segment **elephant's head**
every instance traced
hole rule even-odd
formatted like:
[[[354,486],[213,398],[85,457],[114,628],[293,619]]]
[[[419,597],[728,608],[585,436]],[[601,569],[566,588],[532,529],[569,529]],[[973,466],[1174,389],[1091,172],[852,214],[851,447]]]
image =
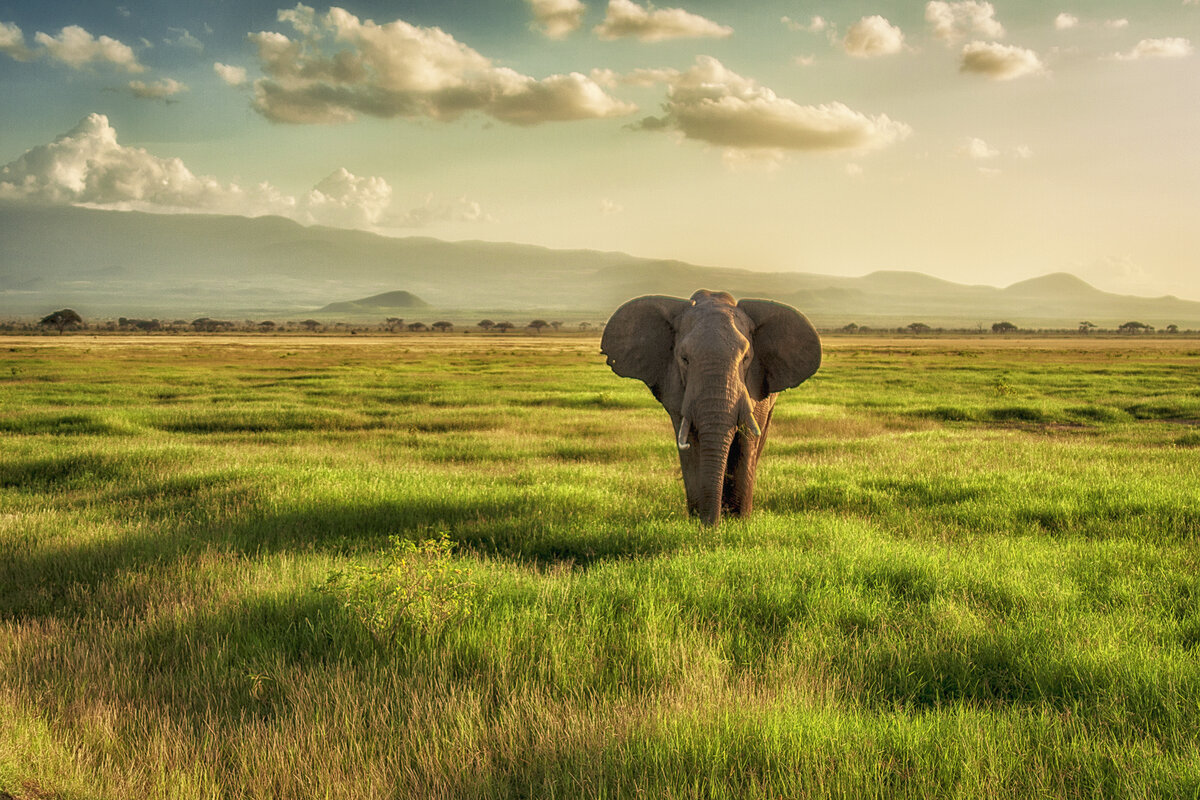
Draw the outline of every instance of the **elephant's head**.
[[[644,381],[671,416],[680,453],[690,512],[713,524],[719,521],[722,508],[747,514],[758,458],[776,393],[798,385],[817,371],[822,357],[819,336],[807,319],[792,307],[765,300],[736,301],[728,293],[700,290],[689,299],[650,295],[626,302],[609,319],[600,346],[615,374]]]

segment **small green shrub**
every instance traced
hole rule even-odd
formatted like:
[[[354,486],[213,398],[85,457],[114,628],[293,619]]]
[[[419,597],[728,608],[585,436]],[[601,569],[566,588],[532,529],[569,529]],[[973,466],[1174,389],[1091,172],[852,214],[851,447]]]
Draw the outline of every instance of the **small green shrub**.
[[[374,565],[357,564],[330,573],[319,590],[334,597],[365,626],[380,643],[390,643],[405,628],[427,634],[437,633],[449,622],[470,616],[474,607],[473,584],[468,579],[467,571],[454,566],[451,554],[456,545],[444,531],[438,539],[429,539],[418,543],[395,536],[390,537],[390,547],[384,551],[382,562]]]

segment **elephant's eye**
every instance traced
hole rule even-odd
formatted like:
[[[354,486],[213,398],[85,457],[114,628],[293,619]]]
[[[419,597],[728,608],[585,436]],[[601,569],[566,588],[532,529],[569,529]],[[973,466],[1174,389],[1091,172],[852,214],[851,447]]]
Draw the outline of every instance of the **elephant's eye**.
[[[687,355],[682,354],[681,353],[680,358],[681,363],[686,367],[689,361],[689,360]]]

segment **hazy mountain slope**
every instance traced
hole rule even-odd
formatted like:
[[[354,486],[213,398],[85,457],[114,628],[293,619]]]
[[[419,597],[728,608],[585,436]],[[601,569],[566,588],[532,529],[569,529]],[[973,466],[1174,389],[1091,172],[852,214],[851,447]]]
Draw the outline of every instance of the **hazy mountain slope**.
[[[624,300],[643,294],[686,296],[698,288],[724,289],[740,297],[769,297],[793,304],[825,327],[853,323],[889,327],[918,321],[933,325],[974,326],[1007,319],[1023,327],[1073,327],[1085,319],[1105,327],[1134,319],[1158,326],[1174,323],[1186,328],[1200,328],[1200,303],[1171,298],[1136,298],[1105,293],[1064,272],[1003,287],[961,285],[915,272],[884,270],[853,278],[804,273],[762,272],[640,258],[622,253],[581,250],[565,251],[525,245],[475,241],[446,242],[424,237],[390,238],[358,231],[302,226],[286,219],[187,215],[158,215],[76,208],[0,204],[0,317],[40,315],[67,305],[90,317],[141,316],[188,319],[204,315],[295,317],[324,311],[368,318],[387,309],[355,300],[389,292],[408,291],[436,309],[472,315],[477,311],[562,310],[602,318]]]

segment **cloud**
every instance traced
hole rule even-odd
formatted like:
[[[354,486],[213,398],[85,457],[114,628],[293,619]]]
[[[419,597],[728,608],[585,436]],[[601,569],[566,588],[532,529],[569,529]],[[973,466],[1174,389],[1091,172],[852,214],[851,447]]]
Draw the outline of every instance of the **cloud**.
[[[157,99],[164,100],[189,89],[185,84],[170,78],[165,78],[149,84],[142,81],[131,81],[128,86],[133,95],[140,99]]]
[[[243,67],[233,66],[224,64],[220,62],[215,62],[213,66],[214,70],[217,74],[227,85],[235,87],[241,86],[245,84],[247,80],[247,70]]]
[[[16,24],[0,22],[0,52],[18,61],[25,61],[32,58],[33,54],[25,45],[23,32]]]
[[[1130,50],[1124,53],[1115,54],[1115,58],[1119,60],[1138,60],[1150,58],[1162,58],[1166,59],[1183,58],[1190,56],[1195,50],[1187,38],[1161,38],[1159,39],[1144,39],[1140,41]]]
[[[999,150],[992,147],[985,141],[979,138],[968,138],[955,152],[961,157],[976,160],[989,160],[998,158],[1000,154]]]
[[[1056,30],[1065,30],[1077,27],[1080,21],[1078,17],[1069,13],[1064,12],[1057,15],[1054,23]]]
[[[996,43],[989,43],[974,41],[964,46],[961,53],[960,71],[979,75],[993,80],[1006,81],[1029,75],[1037,75],[1045,72],[1044,66],[1036,53],[1028,49]]]
[[[53,37],[42,32],[35,33],[35,40],[42,48],[42,52],[52,59],[65,64],[75,69],[80,69],[96,64],[108,64],[133,73],[143,72],[146,68],[139,63],[132,49],[119,41],[103,35],[97,38],[81,27],[72,25],[62,28],[58,35]]]
[[[904,36],[900,28],[892,25],[888,20],[881,16],[876,15],[862,18],[849,28],[843,43],[844,49],[850,55],[861,59],[899,53],[904,48]]]
[[[961,2],[942,2],[935,0],[926,5],[925,19],[932,27],[934,35],[948,43],[953,43],[969,36],[980,36],[995,39],[1002,38],[1006,35],[1004,28],[995,18],[995,10],[990,2],[978,2],[974,0],[965,0]]]
[[[644,42],[654,42],[679,38],[724,38],[732,35],[734,29],[678,8],[656,9],[652,6],[644,8],[629,0],[610,0],[604,22],[594,30],[601,39],[636,38]]]
[[[550,39],[563,39],[580,27],[587,7],[579,0],[527,0],[533,13],[535,21],[535,29],[541,30]]]
[[[1117,30],[1126,28],[1129,24],[1129,20],[1124,18],[1120,18],[1116,19],[1112,19],[1106,20],[1104,24],[1106,28]]]
[[[823,32],[829,27],[829,23],[821,16],[813,16],[808,23],[801,23],[791,19],[790,17],[784,16],[781,21],[789,30],[813,33],[818,33]]]
[[[199,53],[203,51],[204,47],[203,43],[186,29],[172,27],[167,30],[178,35],[173,39],[170,38],[164,39],[164,43],[168,45],[177,46],[193,50]]]
[[[307,212],[316,220],[342,227],[371,227],[383,220],[392,202],[392,188],[384,178],[355,176],[344,168],[340,168],[315,186],[306,197]]]
[[[495,221],[494,217],[483,210],[479,203],[466,197],[459,197],[448,201],[438,200],[432,195],[426,195],[421,204],[390,219],[391,227],[402,228],[422,227],[441,222],[474,223]]]
[[[605,118],[629,114],[637,109],[608,95],[594,80],[579,73],[552,76],[539,80],[493,64],[489,59],[437,28],[420,28],[400,20],[380,25],[335,7],[320,18],[303,5],[279,14],[280,21],[290,22],[304,38],[297,41],[275,31],[251,34],[265,78],[255,81],[254,107],[271,121],[301,124],[347,122],[362,114],[383,118],[422,117],[446,121],[474,111],[514,125],[533,125],[545,122]]]
[[[51,143],[32,148],[16,160],[0,168],[0,199],[53,204],[73,204],[157,212],[199,212],[257,216],[267,214],[286,216],[303,223],[365,228],[412,227],[445,220],[466,221],[491,219],[476,204],[464,198],[441,204],[429,196],[417,209],[396,209],[391,186],[381,177],[359,177],[340,167],[301,198],[288,195],[266,182],[247,187],[192,173],[179,158],[161,158],[142,149],[120,145],[107,117],[93,113]]]
[[[809,151],[871,150],[888,146],[908,135],[910,128],[883,115],[870,117],[838,103],[815,106],[802,106],[788,99],[777,96],[772,90],[727,69],[715,58],[700,55],[690,70],[670,78],[664,116],[644,118],[636,127],[642,130],[674,130],[687,138],[734,150]]]

